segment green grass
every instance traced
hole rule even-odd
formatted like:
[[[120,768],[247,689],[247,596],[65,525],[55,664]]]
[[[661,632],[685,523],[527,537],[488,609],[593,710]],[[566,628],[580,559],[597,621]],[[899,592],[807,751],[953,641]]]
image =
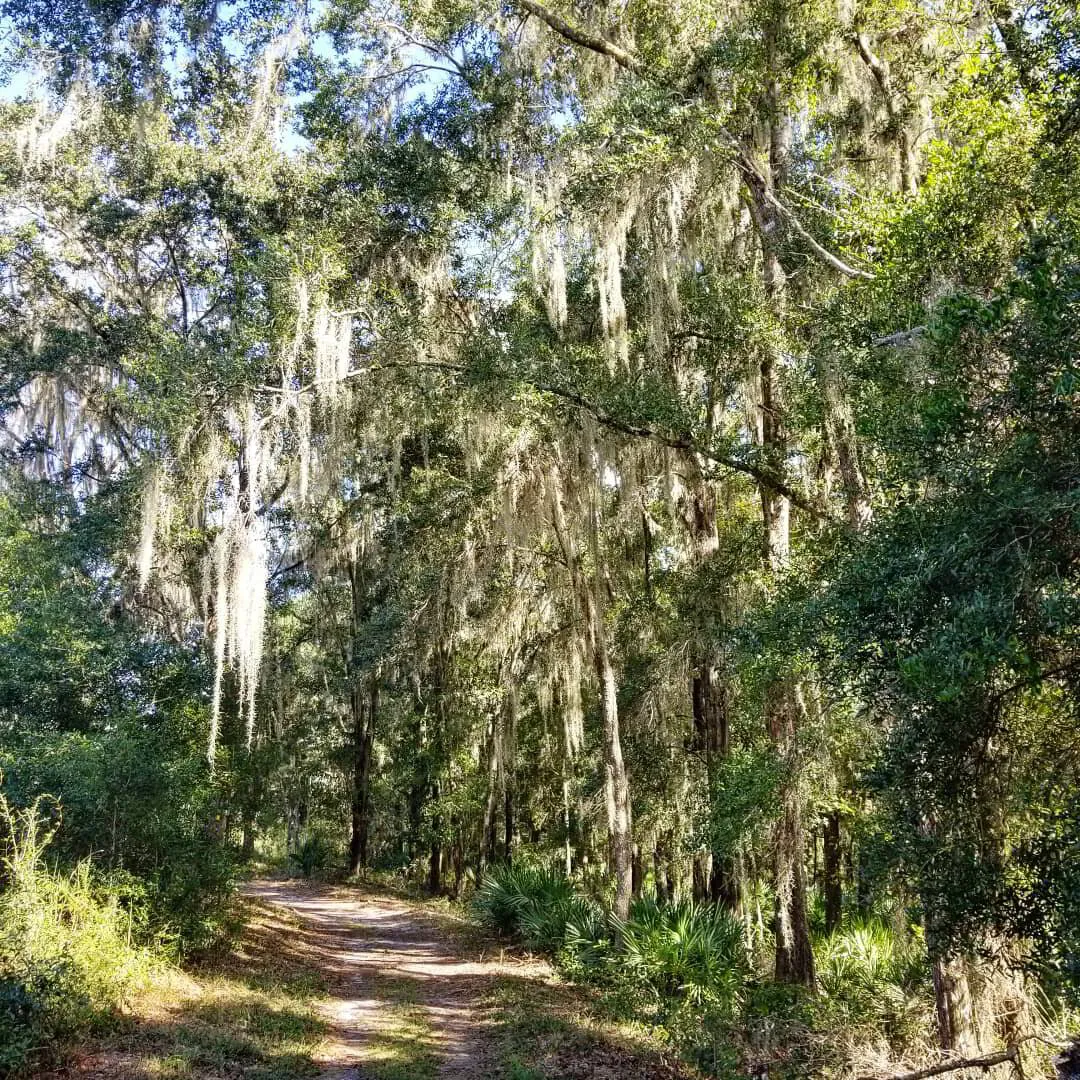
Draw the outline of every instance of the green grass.
[[[96,879],[88,860],[66,873],[48,868],[44,856],[56,828],[49,815],[50,800],[39,798],[28,809],[13,808],[0,793],[0,970],[0,1073],[26,1071],[56,1057],[59,1047],[112,1026],[126,1002],[150,983],[163,966],[150,951],[132,944],[132,913]]]
[[[499,1076],[515,1080],[529,1080],[556,1075],[590,1075],[591,1062],[626,1080],[643,1080],[673,1075],[659,1064],[657,1054],[660,1048],[650,1034],[639,1026],[621,1021],[608,1010],[603,995],[569,984],[508,976],[498,979],[484,1000],[494,1017],[494,1038]]]
[[[381,1013],[379,1031],[370,1033],[362,1066],[362,1075],[373,1080],[435,1080],[440,1060],[433,1031],[425,1009],[418,1004],[402,1001],[387,1004]]]
[[[326,983],[318,968],[318,957],[304,952],[285,917],[247,904],[244,930],[232,949],[218,953],[192,977],[160,963],[138,993],[130,995],[124,1017],[115,1017],[109,1030],[70,1042],[58,1056],[97,1060],[92,1067],[100,1075],[134,1075],[179,1080],[198,1080],[242,1073],[246,1080],[292,1080],[315,1075],[323,1068],[316,1055],[329,1030],[318,1011],[319,1000],[326,991]]]
[[[517,1058],[509,1058],[506,1063],[506,1074],[507,1080],[545,1080],[545,1073],[533,1067],[523,1064]]]
[[[178,993],[163,984],[140,1002],[140,1012],[121,1037],[111,1042],[111,1049],[136,1059],[147,1073],[155,1076],[189,1078],[242,1068],[244,1075],[255,1080],[285,1080],[317,1074],[319,1066],[314,1056],[328,1029],[316,1011],[313,998],[293,995],[285,988],[255,990],[234,978],[220,977],[188,987]]]

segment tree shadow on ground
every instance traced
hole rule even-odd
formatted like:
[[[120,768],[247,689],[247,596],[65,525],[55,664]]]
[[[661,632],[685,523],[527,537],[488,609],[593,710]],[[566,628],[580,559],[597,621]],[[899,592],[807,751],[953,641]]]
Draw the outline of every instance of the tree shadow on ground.
[[[298,1080],[319,1075],[323,1080],[446,1080],[569,1078],[573,1080],[685,1080],[693,1074],[674,1065],[649,1044],[607,1023],[592,991],[556,981],[549,967],[527,957],[506,957],[496,943],[480,941],[437,913],[419,912],[357,899],[355,911],[343,913],[338,905],[350,898],[317,889],[291,895],[295,910],[262,901],[247,901],[244,930],[229,952],[205,961],[197,971],[198,982],[178,978],[172,992],[164,985],[142,1002],[119,1034],[78,1059],[62,1076],[90,1076],[102,1080],[232,1080]]]
[[[115,1080],[145,1080],[243,1077],[247,1080],[288,1080],[317,1075],[322,1069],[314,1054],[328,1028],[324,1022],[308,1008],[252,999],[245,992],[231,998],[220,993],[209,1003],[193,1002],[175,1006],[151,1019],[130,1020],[107,1042],[75,1056],[67,1069],[55,1076],[85,1076]]]

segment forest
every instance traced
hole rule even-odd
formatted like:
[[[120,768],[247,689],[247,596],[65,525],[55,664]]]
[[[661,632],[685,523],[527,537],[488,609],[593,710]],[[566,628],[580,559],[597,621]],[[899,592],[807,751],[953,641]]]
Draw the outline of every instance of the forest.
[[[450,1078],[1080,1077],[1080,12],[1058,0],[0,0],[0,1076],[380,1080]]]

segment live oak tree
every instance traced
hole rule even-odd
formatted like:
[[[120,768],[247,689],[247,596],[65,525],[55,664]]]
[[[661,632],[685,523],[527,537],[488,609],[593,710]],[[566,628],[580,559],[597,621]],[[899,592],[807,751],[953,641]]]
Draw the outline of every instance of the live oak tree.
[[[157,716],[153,653],[183,667],[184,745],[206,759],[178,780],[221,838],[281,835],[294,855],[323,834],[349,870],[399,866],[433,890],[457,892],[495,862],[556,864],[627,918],[635,895],[691,896],[734,912],[780,982],[816,989],[815,945],[873,907],[924,933],[944,1049],[972,1049],[980,1034],[964,986],[993,953],[1066,982],[1075,975],[1077,932],[1067,899],[1074,884],[1077,546],[1076,315],[1078,72],[1075,13],[1066,5],[734,2],[364,4],[74,3],[0,6],[12,29],[0,161],[0,256],[3,266],[4,557],[16,583],[0,596],[3,729],[49,739],[66,724],[105,734],[117,712]],[[25,561],[40,545],[72,575],[33,616]],[[63,650],[123,669],[130,701],[87,692]],[[112,528],[79,545],[104,514]]]

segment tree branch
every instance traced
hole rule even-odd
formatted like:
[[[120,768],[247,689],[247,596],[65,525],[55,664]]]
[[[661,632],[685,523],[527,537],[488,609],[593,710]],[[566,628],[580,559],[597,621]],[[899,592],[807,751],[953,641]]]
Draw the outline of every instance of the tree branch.
[[[508,381],[515,381],[568,402],[585,411],[604,427],[628,435],[651,440],[669,448],[696,454],[715,464],[750,477],[773,492],[790,500],[793,505],[816,518],[829,520],[830,516],[782,478],[772,472],[753,463],[719,453],[685,436],[671,434],[646,424],[637,424],[617,418],[577,392],[552,384],[539,382],[515,373],[493,373],[493,378]],[[381,363],[379,368],[406,367],[413,369],[421,367],[462,375],[470,373],[466,365],[437,361],[412,361],[407,363]]]
[[[884,336],[873,338],[870,343],[873,347],[900,347],[908,345],[917,340],[925,333],[926,327],[921,325],[909,329],[895,332]]]
[[[781,230],[785,222],[797,233],[821,261],[844,276],[862,280],[874,280],[872,273],[852,267],[822,246],[802,224],[792,210],[778,199],[758,167],[747,152],[742,148],[731,134],[725,131],[725,135],[731,146],[736,167],[743,177],[752,199],[761,207],[764,203],[772,212],[769,216],[775,223],[778,217]],[[762,210],[760,215],[764,216],[767,212]]]
[[[640,72],[645,71],[645,64],[640,58],[607,39],[575,27],[534,0],[519,0],[520,5],[524,10],[538,18],[563,38],[586,49],[608,57],[629,71]]]
[[[869,281],[875,279],[875,274],[851,266],[822,246],[802,224],[790,209],[769,192],[768,197],[787,222],[809,247],[820,260],[842,275],[850,278]]]
[[[868,36],[860,31],[855,38],[857,48],[863,61],[875,80],[882,94],[888,115],[891,119],[895,120],[897,113],[896,101],[893,92],[890,73],[888,67],[873,51]]]
[[[189,319],[189,305],[186,287],[179,263],[172,244],[165,238],[164,243],[168,252],[173,271],[174,278],[180,298],[182,311],[182,328],[184,337],[188,336],[190,330]]]
[[[755,199],[767,201],[773,208],[807,244],[820,260],[844,276],[864,280],[873,280],[873,274],[850,266],[816,241],[791,210],[779,201],[769,189],[757,167],[733,134],[722,128],[721,133],[733,154],[734,164],[750,188]],[[564,39],[596,53],[607,56],[626,69],[637,74],[648,74],[644,60],[607,39],[575,27],[534,0],[517,0],[521,7],[541,20]]]
[[[763,486],[788,499],[793,505],[818,518],[829,517],[823,511],[785,481],[768,470],[746,461],[721,454],[697,443],[688,437],[669,434],[648,425],[631,423],[612,416],[580,394],[554,385],[530,382],[534,388],[572,403],[591,415],[602,426],[621,433],[654,441],[669,448],[696,454],[716,464],[751,477]]]
[[[934,1066],[890,1077],[886,1080],[920,1080],[967,1068],[988,1068],[994,1065],[1016,1061],[1019,1052],[1018,1046],[1014,1045],[1005,1051],[998,1053],[975,1058],[959,1059]],[[875,1080],[865,1076],[862,1080]]]
[[[405,42],[428,53],[429,55],[446,60],[453,66],[454,71],[449,73],[459,75],[471,88],[475,85],[471,75],[461,63],[454,57],[452,53],[439,47],[431,42],[417,37],[411,33],[404,27],[392,21],[384,20],[381,25],[401,35]]]
[[[1074,1044],[1054,1041],[1033,1033],[1020,1038],[1004,1051],[979,1057],[963,1059],[956,1059],[937,1065],[906,1073],[894,1075],[886,1080],[922,1080],[962,1069],[977,1068],[988,1069],[994,1065],[1018,1061],[1021,1044],[1031,1041],[1041,1042],[1056,1049],[1067,1049]],[[864,1076],[859,1080],[881,1080],[876,1077]]]

